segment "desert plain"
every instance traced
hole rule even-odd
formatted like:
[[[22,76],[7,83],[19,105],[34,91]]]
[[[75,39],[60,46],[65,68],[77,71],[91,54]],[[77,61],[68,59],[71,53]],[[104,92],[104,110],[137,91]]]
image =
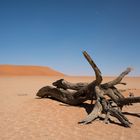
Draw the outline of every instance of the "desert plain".
[[[127,118],[134,124],[130,128],[126,128],[122,126],[118,123],[114,123],[106,124],[99,120],[95,121],[90,124],[86,125],[81,125],[77,123],[87,116],[87,107],[80,107],[70,106],[54,100],[46,98],[40,99],[36,96],[37,91],[44,86],[49,85],[53,82],[59,79],[63,78],[71,82],[91,82],[95,78],[91,76],[75,76],[55,75],[51,74],[38,76],[32,74],[27,76],[28,75],[20,75],[18,72],[17,76],[14,72],[14,75],[0,75],[0,136],[0,140],[140,140],[140,104],[138,103],[131,106],[126,106],[122,109],[126,114]],[[136,96],[140,96],[140,77],[127,77],[122,80],[128,84],[125,86],[118,86],[118,88],[125,90],[122,95],[128,96],[131,91]],[[115,77],[109,77],[104,77],[104,83],[111,80]]]

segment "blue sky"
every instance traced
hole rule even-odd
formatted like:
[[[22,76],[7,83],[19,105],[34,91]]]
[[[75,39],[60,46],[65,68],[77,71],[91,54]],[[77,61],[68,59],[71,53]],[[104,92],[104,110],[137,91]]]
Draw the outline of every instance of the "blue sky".
[[[53,68],[66,74],[75,75],[93,75],[94,73],[82,55],[82,51],[86,50],[96,62],[104,75],[116,75],[129,66],[135,68],[131,75],[136,76],[140,76],[140,5],[140,0],[0,0],[0,64],[32,65],[48,66]]]

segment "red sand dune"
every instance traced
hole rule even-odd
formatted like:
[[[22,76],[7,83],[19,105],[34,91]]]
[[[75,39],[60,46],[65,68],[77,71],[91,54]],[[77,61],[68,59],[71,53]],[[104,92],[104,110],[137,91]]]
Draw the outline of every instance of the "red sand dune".
[[[14,65],[0,65],[0,76],[27,76],[25,75],[29,76],[33,76],[35,75],[38,76],[36,75],[45,76],[63,76],[65,75],[48,67],[38,66],[30,66]]]

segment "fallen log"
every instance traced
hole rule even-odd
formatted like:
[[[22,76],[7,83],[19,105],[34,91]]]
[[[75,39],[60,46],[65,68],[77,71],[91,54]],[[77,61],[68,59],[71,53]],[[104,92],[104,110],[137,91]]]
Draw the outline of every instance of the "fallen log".
[[[126,75],[130,73],[132,69],[128,68],[124,71],[117,77],[113,80],[102,84],[102,80],[103,80],[101,72],[97,65],[95,63],[88,54],[88,53],[84,51],[83,54],[86,59],[91,66],[95,73],[95,80],[94,80],[90,83],[81,83],[83,82],[77,83],[72,83],[67,81],[63,79],[58,80],[52,83],[53,87],[51,86],[47,86],[42,88],[38,91],[36,95],[42,98],[49,98],[57,100],[67,104],[77,106],[88,100],[91,100],[91,105],[93,102],[93,100],[95,100],[95,104],[93,109],[92,111],[86,118],[79,122],[81,124],[87,124],[98,118],[103,118],[105,123],[107,123],[111,118],[111,116],[115,117],[122,125],[126,127],[130,127],[132,123],[128,120],[122,112],[122,109],[124,105],[132,105],[132,103],[140,103],[140,97],[133,97],[135,96],[129,97],[124,97],[120,91],[115,87],[115,85],[120,84],[126,85],[126,83],[122,82],[122,80]],[[106,95],[107,96],[109,97],[107,99]],[[114,107],[113,103],[114,104],[116,105]]]

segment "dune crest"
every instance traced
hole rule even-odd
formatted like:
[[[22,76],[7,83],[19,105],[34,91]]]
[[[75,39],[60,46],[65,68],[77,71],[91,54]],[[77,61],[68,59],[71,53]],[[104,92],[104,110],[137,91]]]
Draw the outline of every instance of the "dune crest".
[[[52,69],[48,67],[42,66],[36,66],[20,65],[0,65],[0,76],[64,76],[64,74],[55,70]]]

